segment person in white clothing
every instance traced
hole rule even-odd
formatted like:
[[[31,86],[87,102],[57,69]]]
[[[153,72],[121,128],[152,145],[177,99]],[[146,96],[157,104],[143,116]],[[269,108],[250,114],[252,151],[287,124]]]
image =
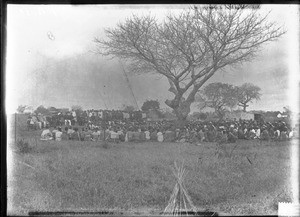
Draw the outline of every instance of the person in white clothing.
[[[255,133],[256,135],[256,137],[254,137],[259,139],[260,137],[260,132],[261,134],[260,128],[257,128]]]
[[[62,139],[62,133],[63,135],[61,127],[58,127],[58,129],[55,134],[55,140],[57,141],[61,141]]]
[[[163,135],[163,134],[160,130],[157,134],[157,138],[159,142],[163,142],[163,138],[164,140]]]
[[[150,133],[147,129],[144,133],[145,133],[145,136],[146,140],[150,140]]]
[[[119,135],[113,128],[110,132],[110,137],[111,141],[116,142],[118,142],[119,138]]]
[[[43,130],[41,136],[41,140],[51,140],[52,138],[52,134],[49,128],[50,127],[45,127],[47,128]]]

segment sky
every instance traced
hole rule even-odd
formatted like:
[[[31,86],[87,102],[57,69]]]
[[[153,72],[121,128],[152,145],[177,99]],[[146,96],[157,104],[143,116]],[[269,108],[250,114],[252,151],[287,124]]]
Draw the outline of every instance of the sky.
[[[145,100],[152,99],[158,99],[162,108],[166,108],[164,101],[173,97],[168,90],[169,86],[166,79],[153,73],[136,75],[132,73],[116,59],[112,60],[95,53],[96,45],[93,41],[95,37],[105,38],[104,28],[112,28],[133,14],[151,14],[162,20],[167,13],[179,13],[184,5],[141,5],[137,6],[123,5],[75,5],[7,5],[7,36],[6,59],[6,113],[13,113],[19,105],[28,105],[35,108],[40,105],[47,107],[52,106],[59,108],[69,108],[73,105],[80,105],[85,109],[97,108],[119,109],[125,104],[136,105],[130,90],[130,84],[140,109]],[[248,82],[252,83],[260,87],[262,95],[261,100],[253,103],[247,109],[256,110],[283,111],[283,106],[294,106],[299,104],[298,91],[293,87],[299,87],[299,49],[298,34],[299,25],[298,21],[299,13],[296,5],[263,5],[260,12],[265,13],[270,10],[269,21],[274,21],[285,28],[288,32],[278,40],[264,45],[255,60],[237,67],[217,72],[208,82],[223,82],[238,85]],[[127,74],[131,84],[126,83],[123,68]],[[197,105],[192,105],[192,111],[197,111]]]

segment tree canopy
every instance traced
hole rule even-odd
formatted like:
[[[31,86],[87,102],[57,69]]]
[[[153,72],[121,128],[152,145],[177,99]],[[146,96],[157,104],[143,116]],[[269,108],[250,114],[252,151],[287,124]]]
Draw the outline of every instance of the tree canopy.
[[[46,108],[42,105],[41,105],[38,107],[37,108],[35,111],[36,114],[40,114],[38,113],[45,115],[49,115],[50,113],[47,108]]]
[[[215,83],[210,83],[209,85],[205,86],[202,95],[202,99],[204,102],[206,107],[208,107],[213,108],[218,115],[220,119],[222,119],[224,115],[224,113],[228,108],[232,108],[237,105],[237,90],[235,86],[229,84],[217,82]]]
[[[72,111],[83,111],[82,106],[78,105],[73,105],[71,108]]]
[[[179,15],[175,14],[170,14],[161,22],[151,15],[143,16],[133,16],[118,24],[115,28],[107,29],[105,31],[107,38],[105,41],[96,37],[95,41],[99,47],[99,52],[103,55],[109,55],[126,60],[128,65],[133,71],[142,73],[153,72],[162,75],[168,79],[170,86],[169,91],[173,93],[174,97],[165,101],[168,106],[173,109],[179,120],[185,120],[190,111],[190,106],[195,100],[195,95],[203,84],[215,74],[219,70],[225,67],[250,61],[254,58],[262,44],[278,39],[285,32],[276,23],[267,21],[268,15],[262,16],[258,14],[259,10],[249,9],[245,10],[241,9],[215,9],[208,7],[191,7],[190,9],[182,11]]]
[[[19,105],[17,109],[17,112],[21,114],[25,113],[24,112],[27,107],[26,105]]]
[[[130,105],[123,105],[123,111],[130,112],[132,112],[136,110],[134,106]]]
[[[150,110],[154,110],[158,111],[160,108],[160,102],[159,104],[158,100],[148,100],[144,102],[141,108],[142,111],[146,112]]]
[[[260,94],[261,88],[251,83],[244,83],[244,84],[238,87],[238,93],[237,98],[239,103],[237,105],[243,107],[243,110],[246,111],[246,108],[250,105],[248,104],[254,101],[252,100],[260,100],[261,92]]]

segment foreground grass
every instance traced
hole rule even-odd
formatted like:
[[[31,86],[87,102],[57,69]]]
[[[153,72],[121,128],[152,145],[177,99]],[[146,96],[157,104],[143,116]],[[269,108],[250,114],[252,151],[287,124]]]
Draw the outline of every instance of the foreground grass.
[[[64,141],[59,143],[54,141],[41,141],[32,139],[40,133],[24,132],[22,136],[29,139],[34,147],[31,153],[21,155],[13,152],[13,160],[12,175],[8,182],[11,195],[11,213],[18,214],[25,214],[29,211],[71,211],[90,210],[97,211],[110,209],[119,210],[132,210],[151,213],[162,211],[166,206],[175,184],[175,179],[170,168],[174,161],[183,162],[188,172],[185,182],[188,191],[195,205],[201,209],[208,209],[237,215],[262,214],[277,214],[277,203],[281,201],[291,201],[289,180],[290,174],[290,161],[289,150],[290,146],[287,142],[269,143],[259,143],[255,141],[239,141],[231,156],[225,156],[223,151],[217,155],[215,144],[207,143],[197,146],[184,143],[130,143],[110,144],[105,149],[100,142],[78,142]],[[229,152],[233,149],[236,144],[226,144],[223,148]]]

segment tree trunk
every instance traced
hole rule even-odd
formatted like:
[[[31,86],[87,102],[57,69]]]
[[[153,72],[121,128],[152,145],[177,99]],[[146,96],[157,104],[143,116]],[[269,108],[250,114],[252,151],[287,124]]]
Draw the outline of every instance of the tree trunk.
[[[184,126],[187,120],[188,115],[190,112],[190,108],[192,101],[188,100],[185,100],[179,103],[174,102],[174,100],[171,101],[167,99],[166,104],[172,108],[177,118],[177,122],[176,124],[179,128]]]
[[[246,112],[247,105],[245,104],[243,104],[243,111]]]
[[[184,114],[180,111],[180,108],[176,109],[174,109],[174,111],[176,115],[177,119],[176,123],[176,127],[180,128],[184,126],[186,124],[187,118],[188,115]]]

